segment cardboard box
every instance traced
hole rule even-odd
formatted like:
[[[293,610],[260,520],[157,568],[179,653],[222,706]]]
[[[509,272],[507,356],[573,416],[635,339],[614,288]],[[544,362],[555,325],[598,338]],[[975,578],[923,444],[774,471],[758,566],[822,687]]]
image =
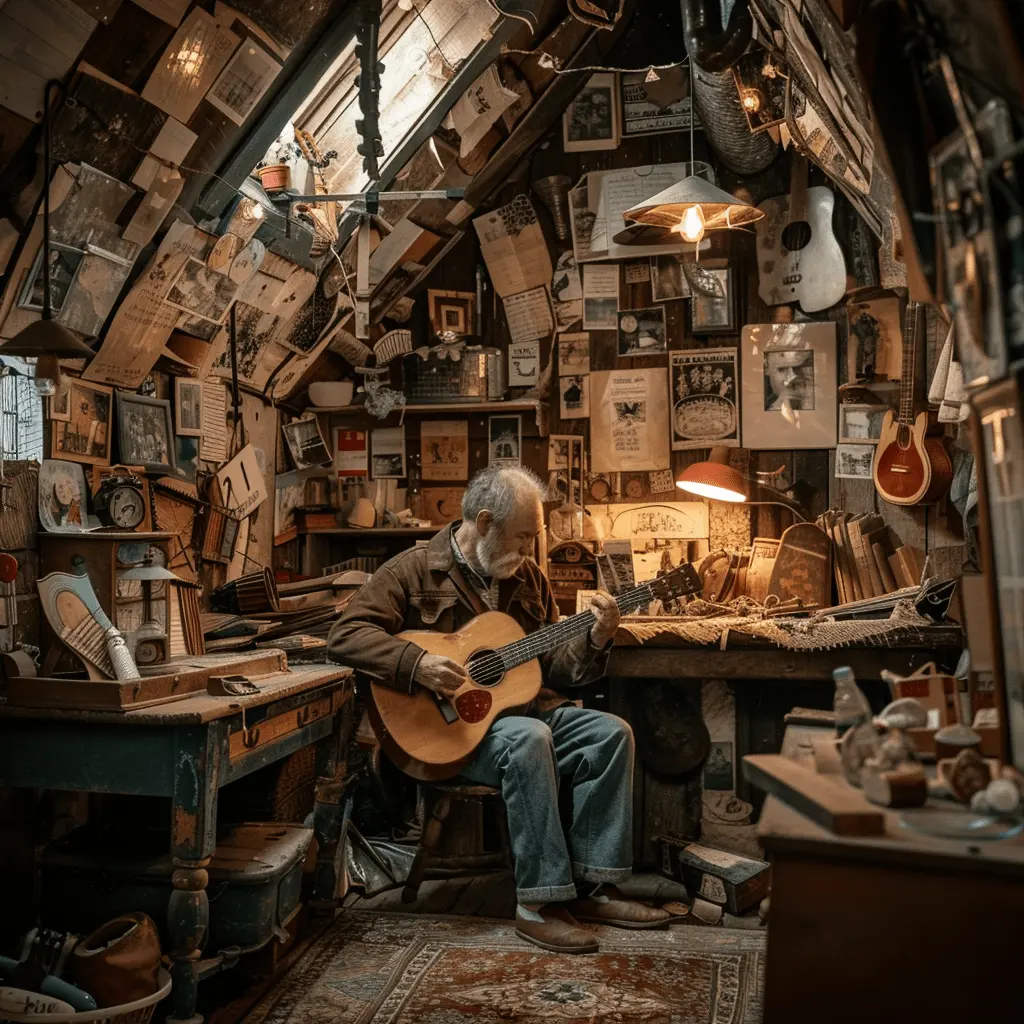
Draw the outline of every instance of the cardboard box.
[[[730,913],[738,915],[759,904],[770,892],[770,864],[673,836],[658,837],[661,848],[663,873],[684,883],[691,898],[701,898],[721,906]]]

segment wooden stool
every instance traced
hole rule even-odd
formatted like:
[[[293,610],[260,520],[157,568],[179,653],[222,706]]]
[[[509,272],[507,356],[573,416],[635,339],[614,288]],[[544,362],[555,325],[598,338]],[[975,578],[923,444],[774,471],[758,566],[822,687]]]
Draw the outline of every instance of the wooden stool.
[[[441,842],[445,827],[453,801],[469,804],[481,804],[488,799],[501,799],[500,789],[481,785],[464,785],[440,783],[420,783],[424,801],[424,822],[420,843],[402,894],[402,902],[407,903],[415,902],[430,859],[434,859]],[[478,852],[445,857],[443,867],[457,870],[488,869],[511,866],[512,860],[504,808],[499,806],[497,816],[501,849],[498,853],[490,854]]]

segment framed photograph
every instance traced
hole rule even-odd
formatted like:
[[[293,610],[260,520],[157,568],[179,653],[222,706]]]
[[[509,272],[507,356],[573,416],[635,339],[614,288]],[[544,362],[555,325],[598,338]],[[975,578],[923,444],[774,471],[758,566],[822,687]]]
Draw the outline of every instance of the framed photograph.
[[[76,378],[65,378],[68,391],[68,420],[55,420],[51,434],[51,458],[64,459],[91,465],[108,465],[110,461],[110,452],[113,421],[113,388],[98,384],[82,381]]]
[[[720,333],[735,333],[737,329],[736,300],[731,266],[705,267],[700,279],[708,281],[706,290],[693,289],[690,307],[690,320],[691,332],[696,335],[704,335]]]
[[[206,100],[226,115],[237,125],[242,124],[265,93],[281,69],[281,65],[250,38],[245,38],[223,69],[206,96]]]
[[[837,348],[835,323],[824,322],[795,324],[757,324],[744,326],[741,336],[741,417],[743,441],[762,449],[795,449],[834,448],[837,442]]]
[[[473,333],[474,311],[476,298],[474,293],[428,289],[427,295],[428,305],[428,315],[432,334],[436,337],[442,337],[446,335],[459,336]]]
[[[617,149],[620,141],[620,129],[618,92],[615,72],[603,72],[591,76],[587,83],[563,114],[563,148],[565,152]]]
[[[176,377],[174,390],[175,402],[175,417],[176,433],[180,436],[202,437],[203,424],[203,382],[190,378]]]
[[[1024,636],[1020,627],[1024,619],[1024,548],[1019,541],[1024,531],[1024,372],[1020,372],[980,391],[971,398],[971,421],[977,465],[979,508],[979,531],[984,573],[989,583],[992,615],[991,630],[998,711],[1004,749],[1004,760],[1024,771]]]
[[[716,446],[739,446],[739,380],[737,350],[733,348],[703,349],[670,352],[670,366],[672,450],[683,450]]]
[[[835,477],[839,479],[862,479],[871,480],[874,457],[877,449],[873,445],[853,444],[839,444],[836,449],[835,456]]]
[[[520,465],[522,444],[521,416],[492,416],[489,420],[489,438],[488,465]]]
[[[176,476],[176,450],[172,425],[170,401],[149,398],[134,394],[117,393],[120,457],[121,463],[143,466],[147,472],[158,472]]]
[[[875,445],[879,441],[882,422],[889,407],[885,405],[851,404],[839,404],[838,442],[842,444],[865,445]]]
[[[650,257],[650,269],[653,301],[658,302],[669,301],[691,297],[692,293],[688,280],[684,273],[682,254],[666,254]]]
[[[47,413],[50,420],[70,422],[70,397],[71,393],[68,378],[64,377],[61,384],[47,400]]]
[[[218,324],[223,323],[239,287],[229,276],[213,271],[203,262],[193,257],[189,257],[173,281],[164,300],[170,305],[180,309],[193,316]]]
[[[49,248],[51,311],[54,315],[60,312],[85,254],[83,250],[52,241]],[[42,312],[44,302],[42,264],[44,250],[42,245],[25,278],[17,303],[20,308]]]
[[[627,358],[667,353],[667,339],[665,310],[663,306],[654,306],[640,309],[617,311],[618,356]]]

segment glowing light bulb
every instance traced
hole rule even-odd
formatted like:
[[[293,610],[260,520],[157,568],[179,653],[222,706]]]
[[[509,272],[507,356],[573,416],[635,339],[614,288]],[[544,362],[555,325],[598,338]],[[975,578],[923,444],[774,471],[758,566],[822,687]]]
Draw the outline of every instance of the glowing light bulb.
[[[757,89],[749,88],[741,91],[741,102],[744,110],[750,113],[756,113],[761,109],[762,103],[761,93]]]
[[[703,237],[705,229],[705,222],[702,210],[699,205],[693,205],[687,208],[679,225],[673,229],[680,233],[684,240],[693,243],[699,242]]]
[[[242,200],[241,207],[241,213],[244,220],[253,221],[258,221],[263,219],[265,212],[261,204],[247,197]]]

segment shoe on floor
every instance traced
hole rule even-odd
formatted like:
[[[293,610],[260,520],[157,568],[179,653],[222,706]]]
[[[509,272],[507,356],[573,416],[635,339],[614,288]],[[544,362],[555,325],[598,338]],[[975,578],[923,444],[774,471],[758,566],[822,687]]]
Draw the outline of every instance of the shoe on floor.
[[[653,929],[666,927],[673,916],[667,911],[649,906],[628,898],[615,887],[605,885],[595,895],[578,899],[566,905],[570,914],[579,921],[633,929]]]
[[[544,949],[554,952],[574,954],[595,953],[599,950],[598,940],[593,933],[581,927],[576,919],[563,907],[555,906],[544,906],[538,913],[544,920],[540,922],[531,920],[517,914],[515,933],[520,937]]]

